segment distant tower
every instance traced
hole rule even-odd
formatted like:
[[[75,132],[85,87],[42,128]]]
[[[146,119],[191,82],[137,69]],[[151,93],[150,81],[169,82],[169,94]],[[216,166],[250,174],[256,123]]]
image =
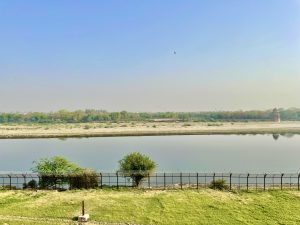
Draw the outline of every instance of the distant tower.
[[[280,113],[278,109],[276,108],[274,108],[273,111],[273,121],[276,122],[280,123],[281,121],[280,117]]]

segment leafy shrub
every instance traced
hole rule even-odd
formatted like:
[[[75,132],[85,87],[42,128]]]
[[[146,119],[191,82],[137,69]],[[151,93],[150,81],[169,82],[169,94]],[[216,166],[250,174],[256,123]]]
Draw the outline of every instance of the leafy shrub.
[[[39,180],[39,184],[38,184],[40,188],[45,189],[54,189],[58,188],[58,186],[65,184],[69,181],[68,180],[65,175],[51,175],[43,174],[45,175],[41,175]]]
[[[228,190],[229,188],[229,186],[227,185],[225,180],[223,179],[219,179],[215,180],[211,182],[209,187],[212,189],[223,190]]]
[[[124,176],[128,176],[131,177],[136,187],[140,186],[141,183],[143,179],[147,177],[154,171],[156,167],[156,163],[149,158],[149,157],[138,152],[134,152],[125,156],[122,160],[119,161],[119,172],[123,173]]]
[[[84,169],[81,171],[76,173],[69,176],[69,181],[70,189],[87,189],[94,188],[98,187],[98,176],[96,172],[96,171],[88,169]]]
[[[28,188],[33,189],[37,189],[38,185],[37,181],[35,180],[31,180],[27,183],[24,183],[23,185],[23,189],[27,189]]]
[[[55,157],[48,159],[49,158],[42,159],[38,161],[34,161],[35,166],[32,171],[39,173],[40,177],[39,187],[44,188],[48,188],[52,189],[57,187],[57,185],[62,185],[66,183],[68,183],[68,179],[67,175],[76,173],[77,172],[83,169],[82,168],[64,158],[59,156],[55,156]]]

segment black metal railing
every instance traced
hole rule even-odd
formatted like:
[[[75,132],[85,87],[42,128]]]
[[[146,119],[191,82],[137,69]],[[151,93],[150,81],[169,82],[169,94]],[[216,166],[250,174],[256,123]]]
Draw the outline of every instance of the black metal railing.
[[[292,189],[299,190],[300,186],[300,173],[268,173],[262,174],[240,173],[154,173],[146,175],[139,188],[156,189],[178,189],[191,188],[195,189],[204,188],[208,188],[213,181],[220,180],[224,180],[228,186],[229,189],[242,190],[256,190],[285,189]],[[32,181],[37,184],[34,188],[43,189],[40,184],[45,175],[42,175],[34,173],[2,173],[0,176],[0,189],[15,189],[32,188],[28,183]],[[118,172],[116,173],[96,173],[95,178],[98,188],[104,188],[108,187],[112,188],[131,187],[135,187],[132,176]],[[58,176],[54,175],[47,175],[47,177],[51,176],[55,181],[55,185],[50,188],[52,189],[72,189],[69,182],[70,175],[62,175]],[[81,179],[80,182],[84,182],[86,181]],[[82,187],[89,186],[83,184]]]

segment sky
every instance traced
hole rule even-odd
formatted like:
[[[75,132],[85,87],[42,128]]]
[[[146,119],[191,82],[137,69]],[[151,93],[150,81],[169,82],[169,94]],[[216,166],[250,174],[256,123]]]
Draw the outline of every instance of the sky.
[[[249,1],[231,0],[150,0],[141,1],[137,0],[54,0],[44,1],[32,0],[22,1],[0,1],[0,112],[55,111],[61,109],[73,110],[80,109],[102,109],[110,111],[181,111],[240,110],[300,107],[300,0],[253,0]]]

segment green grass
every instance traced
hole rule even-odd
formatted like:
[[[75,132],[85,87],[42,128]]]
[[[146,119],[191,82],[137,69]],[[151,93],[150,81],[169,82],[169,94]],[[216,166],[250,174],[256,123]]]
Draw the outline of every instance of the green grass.
[[[86,204],[86,210],[90,215],[92,221],[107,222],[119,222],[141,224],[165,224],[169,225],[176,224],[180,225],[209,224],[300,224],[300,193],[296,191],[240,192],[225,192],[210,190],[190,190],[158,191],[152,190],[148,191],[138,190],[93,190],[87,191],[83,190],[81,191],[68,191],[64,192],[46,191],[37,192],[27,191],[0,191],[0,224],[6,223],[10,225],[19,224],[66,224],[62,221],[70,221],[80,213],[80,206],[81,200],[85,200]],[[46,222],[30,221],[32,218],[51,219],[51,218],[56,220]],[[17,216],[28,217],[28,221],[24,219],[18,221]],[[6,217],[2,219],[1,215]]]

